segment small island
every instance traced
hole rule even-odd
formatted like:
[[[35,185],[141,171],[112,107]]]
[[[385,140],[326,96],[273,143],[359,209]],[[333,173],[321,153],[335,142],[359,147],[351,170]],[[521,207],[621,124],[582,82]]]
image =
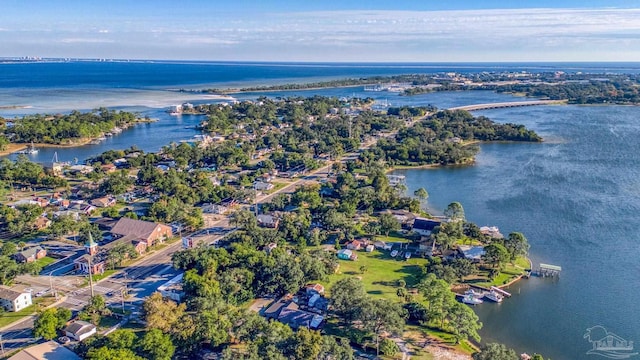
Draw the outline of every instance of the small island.
[[[137,123],[152,121],[148,118],[141,118],[136,114],[128,112],[111,110],[105,108],[101,108],[90,112],[84,112],[73,111],[68,114],[45,115],[39,114],[26,116],[14,119],[0,119],[0,150],[4,151],[8,150],[15,151],[26,148],[30,143],[30,146],[47,146],[60,147],[85,145],[101,139],[106,136],[111,136]]]

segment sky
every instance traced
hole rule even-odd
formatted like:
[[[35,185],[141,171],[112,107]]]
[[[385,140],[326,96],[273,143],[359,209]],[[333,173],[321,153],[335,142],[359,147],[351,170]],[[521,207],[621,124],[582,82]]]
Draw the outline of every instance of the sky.
[[[388,1],[310,0],[288,1],[278,0],[232,1],[204,0],[0,0],[0,57],[36,56],[41,57],[235,61],[386,62],[601,61],[640,61],[640,0],[584,0],[580,1],[480,0],[404,0]]]

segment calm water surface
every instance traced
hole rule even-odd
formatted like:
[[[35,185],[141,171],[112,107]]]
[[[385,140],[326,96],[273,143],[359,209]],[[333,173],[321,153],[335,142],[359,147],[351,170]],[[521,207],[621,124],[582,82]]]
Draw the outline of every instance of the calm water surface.
[[[501,304],[486,303],[475,308],[484,323],[483,341],[497,341],[507,343],[521,352],[540,352],[553,359],[589,359],[597,356],[584,354],[592,347],[583,337],[587,328],[600,325],[629,340],[640,340],[640,311],[636,305],[640,294],[640,235],[638,231],[640,207],[640,125],[638,108],[617,106],[604,107],[546,106],[485,111],[481,113],[499,122],[523,123],[541,133],[547,141],[541,144],[483,144],[475,166],[429,170],[410,170],[397,172],[406,175],[409,192],[423,186],[429,191],[431,208],[442,209],[451,201],[461,201],[468,219],[480,225],[496,225],[506,234],[512,231],[522,231],[532,244],[531,257],[535,265],[541,262],[560,265],[564,268],[559,280],[533,278],[514,285],[510,290],[515,296]]]

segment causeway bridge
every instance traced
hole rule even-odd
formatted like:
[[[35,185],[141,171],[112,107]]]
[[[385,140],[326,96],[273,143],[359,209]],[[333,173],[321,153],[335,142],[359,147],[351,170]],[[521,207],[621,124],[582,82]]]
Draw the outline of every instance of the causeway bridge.
[[[472,111],[492,109],[507,108],[515,107],[532,106],[541,105],[562,104],[566,104],[568,100],[534,100],[532,101],[522,101],[510,102],[492,103],[469,105],[449,108],[448,110],[461,110]]]

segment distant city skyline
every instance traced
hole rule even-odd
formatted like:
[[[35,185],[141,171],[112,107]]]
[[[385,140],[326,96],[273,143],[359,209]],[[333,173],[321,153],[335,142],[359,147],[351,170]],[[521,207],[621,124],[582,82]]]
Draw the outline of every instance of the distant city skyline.
[[[500,0],[478,1],[451,1],[444,4],[410,1],[350,1],[294,2],[277,0],[220,2],[200,0],[187,0],[178,3],[166,0],[132,2],[121,0],[108,1],[3,0],[0,24],[0,57],[38,57],[250,61],[370,62],[486,62],[511,61],[640,61],[640,1],[524,1],[516,3]]]

